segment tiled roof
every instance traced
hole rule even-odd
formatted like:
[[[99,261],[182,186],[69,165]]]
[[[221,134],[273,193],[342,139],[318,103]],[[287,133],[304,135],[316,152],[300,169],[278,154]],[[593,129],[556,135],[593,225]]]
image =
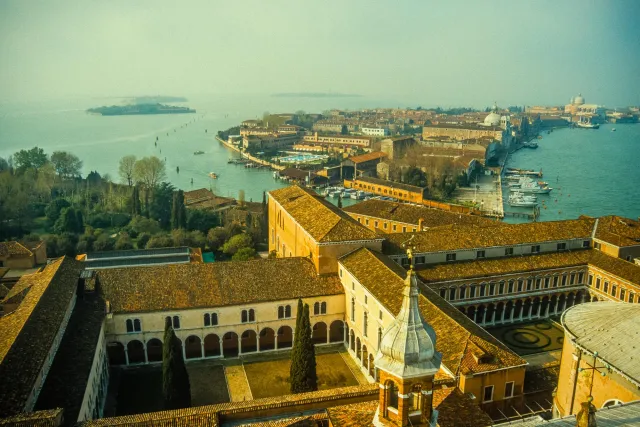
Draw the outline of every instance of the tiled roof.
[[[640,266],[616,257],[610,256],[598,250],[591,250],[589,256],[588,261],[589,265],[599,268],[609,273],[636,284],[640,285]]]
[[[387,157],[387,154],[383,152],[377,151],[372,152],[352,157],[345,159],[357,164],[386,157]]]
[[[377,233],[363,226],[340,209],[328,202],[311,190],[294,185],[269,192],[269,196],[279,203],[312,238],[321,243],[379,239]]]
[[[388,235],[388,242],[385,246],[385,253],[392,254],[399,254],[404,253],[406,249],[401,246],[411,235],[415,236],[410,244],[415,248],[414,253],[423,253],[493,247],[573,239],[590,239],[595,220],[587,217],[574,220],[555,221],[517,224],[507,224],[503,223],[495,227],[481,227],[470,225],[459,225],[435,228],[415,233],[396,233]]]
[[[113,312],[132,312],[224,306],[327,295],[336,295],[344,293],[337,275],[317,276],[314,266],[308,258],[294,257],[291,258],[264,259],[241,262],[221,262],[202,264],[182,264],[102,270],[97,275],[105,299],[109,301]]]
[[[65,421],[64,425],[73,426],[77,420],[89,378],[105,314],[105,306],[104,301],[99,295],[86,293],[82,299],[78,299],[57,353],[36,404],[36,410],[42,410],[52,408],[64,408]]]
[[[525,361],[427,287],[421,287],[420,308],[424,320],[432,326],[437,335],[436,348],[443,356],[442,362],[453,375],[480,373],[493,370],[524,365]],[[383,305],[394,315],[399,312],[402,301],[402,289],[404,285],[405,270],[385,256],[365,248],[361,248],[341,258],[340,262]],[[491,355],[490,363],[478,363],[478,355]]]
[[[379,400],[375,400],[333,407],[326,410],[332,427],[372,426],[375,413],[379,404]]]
[[[78,277],[82,268],[81,263],[67,257],[62,257],[47,265],[43,271],[22,277],[16,286],[20,285],[24,281],[30,282],[30,289],[16,310],[0,318],[0,391],[0,416],[9,416],[22,411],[46,359],[63,320],[67,309],[76,290]]]
[[[467,279],[509,274],[519,274],[526,275],[527,273],[541,270],[574,266],[586,266],[592,251],[587,249],[567,252],[555,252],[551,253],[499,258],[491,258],[476,260],[417,266],[416,267],[418,275],[425,284],[461,279]]]
[[[419,220],[423,218],[423,226],[428,228],[454,224],[467,224],[481,226],[492,226],[501,225],[502,223],[482,217],[466,214],[445,211],[438,209],[432,209],[425,206],[420,206],[376,199],[369,199],[342,209],[346,212],[357,215],[362,215],[411,224],[418,224]]]
[[[32,252],[24,246],[18,242],[14,241],[7,242],[0,242],[0,257],[15,256],[21,257],[24,256],[28,256],[32,255]]]
[[[598,222],[595,235],[594,237],[620,247],[640,245],[640,221],[616,216],[607,216],[598,218]]]
[[[397,182],[393,181],[387,180],[371,177],[358,177],[355,181],[363,182],[368,183],[374,185],[378,185],[390,187],[397,189],[401,189],[406,191],[413,192],[422,193],[424,188],[416,186]]]
[[[456,386],[451,388],[436,390],[433,393],[433,405],[434,409],[438,410],[438,427],[481,427],[494,425],[491,419],[468,395],[462,393]]]
[[[599,358],[635,381],[636,385],[640,385],[640,359],[630,356],[638,354],[637,344],[640,340],[640,332],[638,328],[640,321],[640,305],[609,301],[601,301],[592,303],[580,304],[570,308],[563,313],[561,320],[563,328],[575,338],[575,342],[592,353],[597,352]]]
[[[376,383],[363,385],[296,394],[245,401],[202,406],[183,409],[92,420],[79,423],[78,427],[95,427],[118,426],[138,427],[213,426],[218,426],[225,416],[231,417],[235,420],[242,418],[241,414],[247,414],[247,418],[256,417],[268,410],[272,414],[284,414],[299,413],[301,408],[312,405],[329,407],[337,401],[347,398],[376,399],[380,390]]]
[[[39,411],[35,412],[17,414],[17,415],[5,418],[0,418],[0,426],[5,427],[57,427],[60,425],[60,421],[63,417],[63,410],[61,407],[56,409]]]

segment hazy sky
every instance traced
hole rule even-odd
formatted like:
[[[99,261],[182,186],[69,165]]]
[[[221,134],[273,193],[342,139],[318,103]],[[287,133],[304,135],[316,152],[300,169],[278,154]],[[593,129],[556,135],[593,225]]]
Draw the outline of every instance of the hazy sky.
[[[494,99],[501,105],[550,103],[563,104],[580,91],[588,101],[611,106],[640,104],[640,0],[592,1],[403,1],[349,0],[327,1],[232,0],[172,1],[50,1],[0,0],[0,97],[4,100],[90,96],[115,96],[151,94],[183,95],[224,93],[325,92],[345,92],[430,105],[489,105]]]

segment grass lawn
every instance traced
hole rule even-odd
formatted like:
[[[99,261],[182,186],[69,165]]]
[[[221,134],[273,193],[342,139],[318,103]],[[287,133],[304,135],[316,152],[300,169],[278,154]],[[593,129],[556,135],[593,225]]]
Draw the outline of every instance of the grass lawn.
[[[549,320],[541,320],[533,322],[494,328],[487,328],[487,331],[493,335],[518,354],[525,355],[550,351],[558,350],[562,348],[564,336],[564,331]]]
[[[278,360],[243,364],[250,388],[254,399],[285,395],[290,393],[289,373],[291,360],[289,359],[282,359]],[[318,386],[319,390],[358,385],[358,382],[351,372],[339,353],[329,353],[325,354],[316,355],[318,382]]]
[[[162,379],[162,369],[160,365],[156,365],[121,371],[119,387],[118,388],[116,412],[117,416],[143,413],[163,410]],[[229,402],[229,396],[222,366],[213,366],[208,364],[195,362],[187,365],[191,384],[192,406],[198,406],[218,403]]]

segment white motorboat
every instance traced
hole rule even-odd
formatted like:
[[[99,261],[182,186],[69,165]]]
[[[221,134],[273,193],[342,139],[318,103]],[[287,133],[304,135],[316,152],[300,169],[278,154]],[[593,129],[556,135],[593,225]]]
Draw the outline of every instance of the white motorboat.
[[[537,196],[534,194],[528,194],[515,190],[516,191],[512,191],[511,195],[514,197],[520,197],[526,200],[527,201],[533,201],[533,202],[537,201]]]
[[[516,196],[512,194],[511,194],[508,199],[508,203],[510,206],[517,207],[533,207],[537,205],[537,201],[528,200],[521,196]]]

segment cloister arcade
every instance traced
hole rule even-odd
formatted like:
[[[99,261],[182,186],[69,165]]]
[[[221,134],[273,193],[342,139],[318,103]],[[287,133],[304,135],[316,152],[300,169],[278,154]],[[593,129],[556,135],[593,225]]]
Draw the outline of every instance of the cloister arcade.
[[[232,358],[251,353],[273,351],[290,349],[293,345],[294,330],[289,325],[282,325],[276,330],[271,327],[264,327],[258,333],[253,329],[247,329],[239,335],[235,332],[227,332],[223,334],[207,333],[205,329],[201,335],[185,333],[177,338],[182,350],[185,361],[215,358]],[[156,337],[149,338],[146,342],[136,337],[124,343],[119,341],[112,341],[108,343],[107,348],[111,365],[129,365],[162,362],[163,344],[161,339]],[[312,339],[315,345],[325,345],[333,343],[340,343],[346,341],[345,326],[341,320],[335,320],[328,326],[324,321],[316,322],[312,327]],[[175,331],[182,333],[187,331]]]
[[[366,344],[357,335],[354,330],[345,325],[345,343],[349,352],[353,358],[355,358],[361,368],[361,371],[369,376],[370,380],[377,380],[377,375],[374,362],[375,354],[367,348]]]

